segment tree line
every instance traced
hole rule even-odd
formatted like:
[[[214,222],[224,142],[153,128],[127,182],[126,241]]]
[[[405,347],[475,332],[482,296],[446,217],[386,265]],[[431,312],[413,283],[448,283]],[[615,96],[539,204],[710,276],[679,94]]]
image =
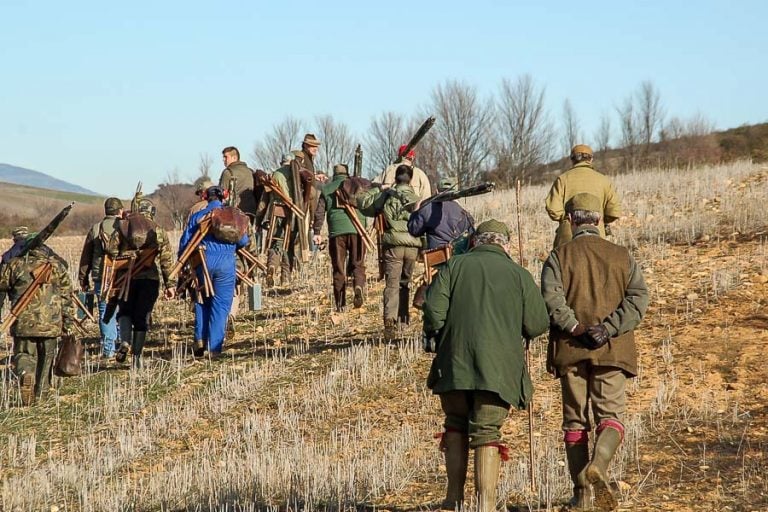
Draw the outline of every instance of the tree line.
[[[651,165],[688,165],[699,163],[708,156],[707,148],[689,148],[684,141],[711,133],[715,126],[700,113],[686,119],[667,115],[659,89],[650,81],[644,81],[620,103],[602,116],[594,133],[585,133],[569,98],[564,100],[561,113],[557,114],[546,106],[546,87],[536,83],[529,74],[513,79],[503,79],[494,94],[483,98],[476,86],[457,80],[448,80],[434,87],[427,102],[412,115],[389,111],[373,116],[365,133],[356,134],[343,122],[330,115],[320,115],[309,121],[289,116],[278,122],[253,145],[249,162],[254,167],[269,171],[279,167],[281,156],[294,148],[305,132],[314,132],[322,141],[315,167],[327,171],[337,162],[352,164],[355,147],[360,142],[364,151],[364,174],[371,177],[391,163],[400,145],[406,142],[425,118],[435,116],[438,121],[418,147],[417,164],[435,179],[442,175],[456,175],[462,188],[489,179],[508,187],[517,180],[538,181],[565,156],[573,145],[581,142],[589,144],[596,150],[596,158],[605,172],[614,173]],[[666,143],[662,152],[658,145]]]

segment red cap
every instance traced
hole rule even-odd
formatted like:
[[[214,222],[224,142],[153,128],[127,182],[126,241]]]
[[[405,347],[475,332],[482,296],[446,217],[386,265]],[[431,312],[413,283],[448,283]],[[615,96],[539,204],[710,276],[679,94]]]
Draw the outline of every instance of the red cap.
[[[408,145],[404,144],[402,145],[401,145],[398,151],[398,155],[399,157],[403,157],[404,156],[404,152]],[[415,151],[411,149],[406,156],[405,154],[405,158],[412,160],[415,158]]]

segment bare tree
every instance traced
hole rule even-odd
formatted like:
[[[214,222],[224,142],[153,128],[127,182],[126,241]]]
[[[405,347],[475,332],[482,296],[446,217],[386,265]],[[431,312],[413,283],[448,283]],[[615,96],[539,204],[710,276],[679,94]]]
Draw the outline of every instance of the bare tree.
[[[353,138],[347,125],[342,122],[335,121],[332,115],[316,116],[317,130],[318,136],[322,143],[315,162],[315,169],[329,171],[333,165],[339,163],[345,163],[351,166],[355,147]]]
[[[655,141],[657,134],[662,128],[664,116],[664,111],[661,103],[660,94],[658,90],[650,80],[641,82],[640,88],[637,94],[637,114],[639,117],[639,137],[642,144],[644,144],[646,153],[648,152],[651,143]]]
[[[198,172],[198,180],[203,180],[210,179],[210,171],[213,164],[213,160],[209,153],[200,153],[199,157]]]
[[[377,175],[391,163],[396,156],[399,146],[407,142],[403,116],[392,111],[383,113],[377,117],[372,118],[368,132],[365,137],[364,154],[364,166],[367,170],[366,175],[371,176]]]
[[[494,118],[492,104],[480,98],[475,87],[458,81],[450,80],[433,88],[429,109],[437,118],[437,122],[429,134],[440,149],[439,170],[446,174],[456,176],[460,187],[465,187],[477,181],[485,170],[492,155],[490,136]]]
[[[563,104],[563,137],[562,141],[563,145],[563,154],[567,155],[573,146],[580,142],[581,137],[579,124],[570,101],[567,97]]]
[[[506,79],[502,80],[497,106],[496,136],[494,143],[499,174],[509,187],[515,179],[528,177],[536,168],[544,163],[552,156],[553,128],[544,106],[545,89],[536,87],[530,75],[524,75],[513,81]]]
[[[278,124],[274,125],[270,133],[265,136],[262,140],[255,143],[252,155],[255,167],[268,171],[272,170],[279,167],[282,155],[289,153],[294,146],[300,142],[304,124],[301,120],[288,116]]]
[[[600,119],[600,123],[594,137],[596,144],[596,150],[604,154],[610,147],[611,131],[611,122],[610,118],[607,114],[603,114]]]
[[[622,105],[616,108],[619,119],[621,134],[620,144],[623,148],[624,160],[624,165],[626,169],[630,170],[635,168],[637,164],[637,148],[641,141],[638,116],[636,115],[634,102],[632,96],[628,96],[624,101]]]

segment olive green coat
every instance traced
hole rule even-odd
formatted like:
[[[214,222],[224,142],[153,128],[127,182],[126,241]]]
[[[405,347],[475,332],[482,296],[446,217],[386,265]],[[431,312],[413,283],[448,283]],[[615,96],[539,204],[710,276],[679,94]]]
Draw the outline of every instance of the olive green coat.
[[[572,235],[569,222],[566,216],[566,205],[571,198],[580,193],[589,193],[597,197],[603,205],[603,211],[599,212],[601,216],[599,227],[601,236],[605,237],[604,223],[609,223],[618,219],[622,214],[620,200],[612,182],[608,177],[597,171],[587,162],[580,162],[557,178],[553,185],[545,201],[546,211],[551,219],[559,223],[554,241],[553,249],[572,239]]]
[[[351,234],[358,234],[346,210],[338,204],[338,199],[336,192],[348,176],[343,174],[336,174],[332,180],[321,188],[321,192],[325,202],[325,209],[327,218],[329,235],[330,238],[342,235]],[[365,218],[359,211],[355,212],[362,226],[366,225]]]
[[[497,393],[505,402],[517,408],[524,408],[533,395],[533,386],[525,367],[523,338],[532,339],[546,331],[549,324],[545,303],[531,275],[516,263],[498,245],[480,245],[464,254],[452,257],[442,268],[428,290],[423,312],[424,331],[428,333],[438,331],[439,346],[426,383],[436,394],[457,390],[483,390]]]
[[[235,197],[232,204],[244,212],[251,215],[256,215],[257,203],[253,191],[253,172],[244,161],[237,161],[232,163],[222,171],[219,182],[219,186],[226,191],[230,187],[230,180],[234,180]]]
[[[387,192],[388,196],[383,207],[383,212],[386,225],[386,229],[382,237],[382,241],[385,246],[394,247],[412,247],[419,248],[423,246],[420,238],[413,237],[408,231],[407,224],[411,212],[407,205],[412,205],[419,199],[410,185],[400,184],[391,189]]]

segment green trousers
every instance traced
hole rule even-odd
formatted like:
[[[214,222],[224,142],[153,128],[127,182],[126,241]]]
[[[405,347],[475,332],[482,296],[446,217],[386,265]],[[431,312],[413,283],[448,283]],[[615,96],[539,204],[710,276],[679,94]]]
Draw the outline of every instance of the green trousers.
[[[49,391],[52,366],[57,344],[57,338],[27,337],[14,337],[13,355],[14,371],[19,378],[24,374],[32,372],[35,376],[35,396],[39,398]]]
[[[473,391],[459,390],[439,394],[442,408],[445,414],[445,429],[469,434],[469,447],[474,448],[501,440],[501,427],[509,414],[510,405],[503,401],[497,393],[485,391]]]

